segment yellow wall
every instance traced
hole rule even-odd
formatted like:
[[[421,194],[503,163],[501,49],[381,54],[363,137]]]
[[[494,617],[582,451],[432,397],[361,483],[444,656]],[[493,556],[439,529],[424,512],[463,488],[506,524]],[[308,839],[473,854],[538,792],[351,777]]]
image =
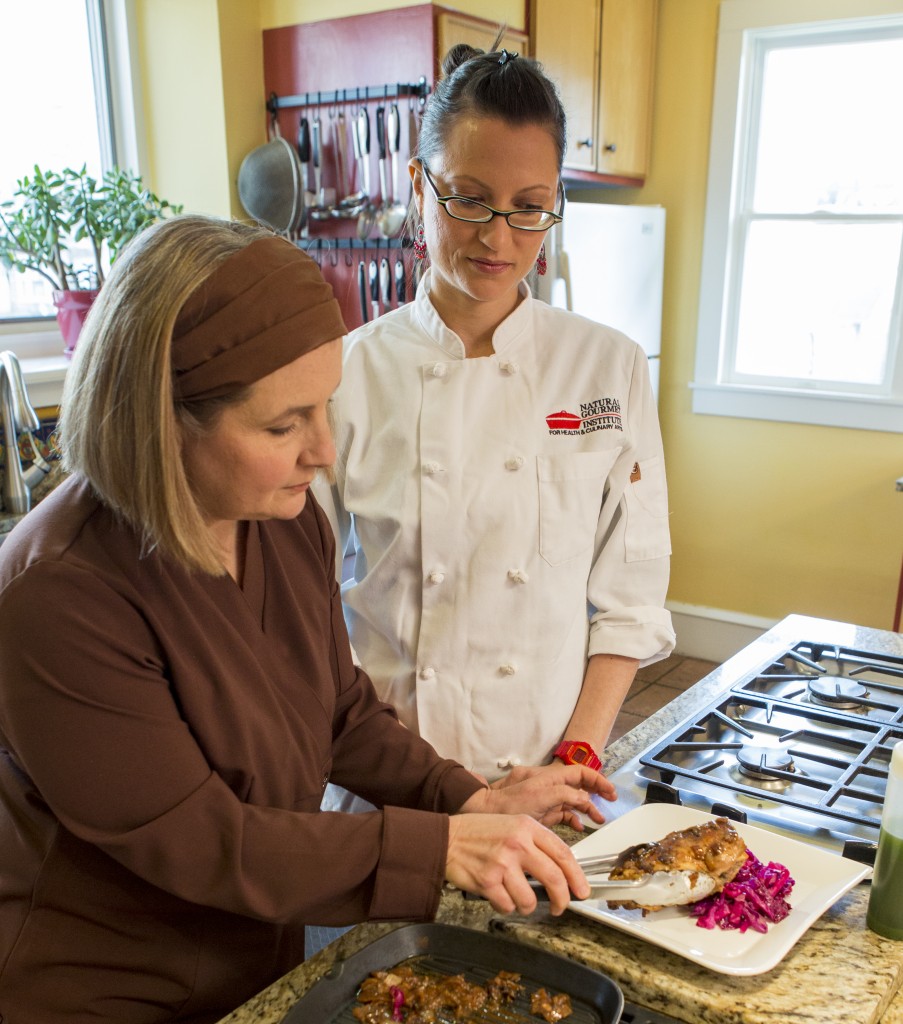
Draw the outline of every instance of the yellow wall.
[[[903,439],[897,434],[694,415],[689,381],[693,380],[718,6],[718,0],[661,0],[651,172],[644,188],[623,193],[594,192],[598,200],[663,204],[667,211],[666,277],[664,298],[661,415],[668,465],[674,555],[669,600],[774,619],[795,612],[837,619],[890,629],[903,549],[903,495],[894,491],[894,480],[903,473]]]
[[[185,207],[186,212],[201,212],[219,216],[242,215],[236,185],[238,168],[244,154],[267,139],[260,18],[257,0],[137,0],[138,42],[141,58],[147,156],[146,179],[155,192]]]
[[[222,61],[217,0],[138,0],[136,7],[139,30],[139,52],[141,57],[148,167],[143,169],[153,190],[173,202],[183,204],[187,211],[201,211],[221,215],[229,213],[229,174],[226,144],[226,113],[224,105]]]
[[[670,601],[773,619],[795,612],[890,628],[903,540],[903,495],[894,492],[894,481],[903,471],[901,435],[694,415],[689,384],[693,377],[718,0],[661,0],[651,174],[644,189],[593,193],[600,201],[661,203],[668,213],[663,338],[661,417],[669,468],[674,552]],[[149,181],[157,192],[193,210],[242,216],[233,185],[242,154],[265,140],[260,29],[405,5],[408,0],[334,0],[328,5],[307,0],[139,0],[148,117]],[[461,0],[449,6],[523,28],[525,4],[512,0]]]
[[[267,117],[265,107],[263,62],[263,42],[258,9],[252,0],[219,0],[221,49],[223,56],[223,95],[226,118],[225,122],[227,163],[230,170],[230,212],[236,216],[244,216],[237,192],[237,174],[243,157],[256,146],[266,141],[266,129]]]

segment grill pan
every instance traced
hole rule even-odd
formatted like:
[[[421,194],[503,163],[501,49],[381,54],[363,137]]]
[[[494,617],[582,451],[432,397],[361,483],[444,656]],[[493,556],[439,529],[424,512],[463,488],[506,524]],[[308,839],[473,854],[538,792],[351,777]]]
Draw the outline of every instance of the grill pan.
[[[340,961],[296,1003],[284,1019],[282,1024],[358,1024],[352,1013],[360,984],[372,971],[387,969],[406,961],[418,972],[442,975],[464,974],[468,981],[484,984],[500,970],[518,972],[526,992],[502,1011],[483,1010],[456,1019],[463,1024],[536,1024],[543,1019],[530,1014],[530,995],[542,986],[552,994],[566,992],[571,998],[573,1011],[566,1024],[618,1024],[625,1003],[620,988],[606,975],[553,954],[481,932],[455,926],[429,923],[405,926],[373,942],[344,961]]]

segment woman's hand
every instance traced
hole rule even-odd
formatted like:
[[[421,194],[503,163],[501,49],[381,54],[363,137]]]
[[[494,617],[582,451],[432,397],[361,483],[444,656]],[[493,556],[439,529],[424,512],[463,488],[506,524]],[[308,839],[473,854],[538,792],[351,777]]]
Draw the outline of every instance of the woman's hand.
[[[587,898],[590,890],[585,877],[567,845],[557,836],[527,815],[508,816],[496,814],[467,813],[450,816],[446,879],[458,887],[486,898],[497,912],[529,914],[537,907],[537,898],[525,875],[529,874],[543,884],[548,894],[552,914],[561,915],[572,897]]]
[[[578,812],[585,814],[594,822],[601,824],[605,821],[604,815],[590,798],[591,794],[613,801],[616,795],[615,787],[606,777],[597,771],[578,765],[566,765],[558,761],[542,766],[518,767],[486,789],[473,794],[459,809],[459,813],[471,813],[526,814],[546,826],[564,823],[580,831],[584,828]]]

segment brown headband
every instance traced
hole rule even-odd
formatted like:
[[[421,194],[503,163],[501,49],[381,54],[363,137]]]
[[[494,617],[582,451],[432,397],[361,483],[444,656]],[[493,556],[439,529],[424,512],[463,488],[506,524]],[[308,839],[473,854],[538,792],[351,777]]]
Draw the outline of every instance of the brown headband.
[[[182,306],[174,326],[172,348],[173,386],[175,399],[185,401],[216,397],[253,383],[325,343],[343,336],[347,331],[331,288],[324,280],[316,263],[290,242],[274,235],[257,240],[223,261]]]

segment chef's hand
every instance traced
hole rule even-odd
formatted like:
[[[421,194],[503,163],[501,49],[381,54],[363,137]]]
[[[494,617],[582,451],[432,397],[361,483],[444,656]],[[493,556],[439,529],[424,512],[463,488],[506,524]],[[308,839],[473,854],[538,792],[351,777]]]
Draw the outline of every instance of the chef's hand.
[[[584,874],[567,845],[560,838],[527,815],[507,815],[468,813],[452,815],[449,820],[449,835],[445,878],[457,887],[484,896],[499,913],[531,914],[537,905],[537,897],[526,877],[526,873],[541,882],[547,891],[552,915],[560,915],[566,908],[572,894],[582,900],[589,896],[590,889]]]
[[[462,807],[462,811],[468,811],[468,804],[476,799],[477,804],[473,809],[498,813],[527,813],[545,825],[564,823],[581,832],[584,827],[578,812],[585,813],[594,823],[603,824],[605,816],[590,798],[590,793],[612,801],[617,797],[615,787],[606,777],[597,771],[580,765],[566,765],[557,761],[547,765],[515,767],[510,773],[493,783],[488,791],[481,791],[473,795]]]

